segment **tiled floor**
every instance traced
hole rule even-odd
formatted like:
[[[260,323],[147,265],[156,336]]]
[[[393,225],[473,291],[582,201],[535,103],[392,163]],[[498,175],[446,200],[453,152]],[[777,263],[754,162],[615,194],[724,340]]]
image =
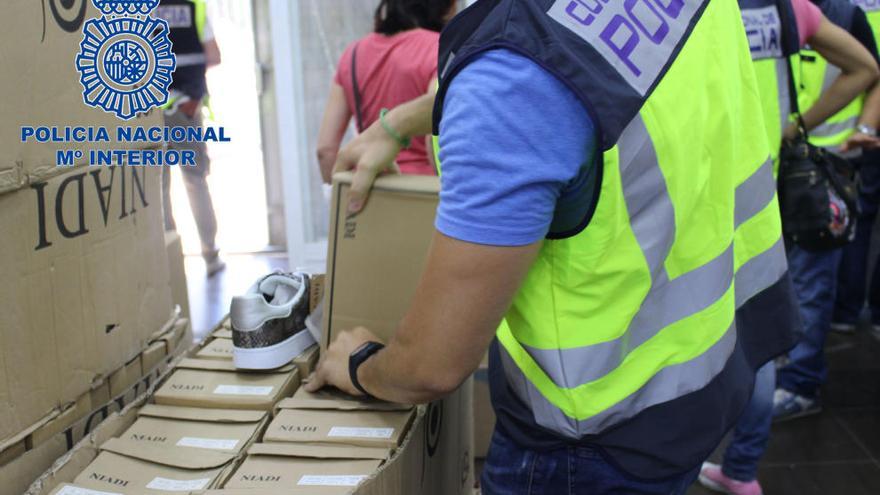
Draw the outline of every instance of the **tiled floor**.
[[[200,341],[228,312],[232,297],[245,291],[260,277],[276,269],[287,270],[287,255],[282,253],[222,255],[228,267],[211,278],[206,278],[204,264],[200,256],[187,256],[185,263],[189,295],[192,326],[195,339]]]
[[[770,444],[759,471],[759,479],[766,495],[880,495],[880,343],[863,331],[853,336],[831,335],[826,347],[829,366],[829,378],[824,390],[824,411],[819,415],[774,425]],[[688,495],[700,495],[714,493],[699,487],[693,487]],[[714,460],[720,460],[720,452],[715,452]]]
[[[880,495],[880,344],[864,330],[855,336],[831,335],[827,348],[830,371],[828,383],[824,389],[825,411],[820,415],[774,426],[772,439],[759,474],[766,495]],[[197,338],[204,336],[227,312],[232,296],[245,290],[260,276],[275,269],[287,269],[287,259],[283,254],[226,255],[227,269],[211,279],[205,279],[203,263],[199,257],[188,257],[186,262],[193,327]],[[702,495],[711,493],[695,485],[687,495]]]

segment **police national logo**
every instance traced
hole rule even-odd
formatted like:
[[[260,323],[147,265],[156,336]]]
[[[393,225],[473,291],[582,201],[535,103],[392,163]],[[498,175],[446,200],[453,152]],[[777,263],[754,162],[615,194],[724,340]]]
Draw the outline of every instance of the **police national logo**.
[[[158,5],[158,0],[94,0],[95,5],[107,15],[86,22],[76,66],[80,76],[85,104],[104,110],[126,120],[166,103],[176,61],[169,37],[169,27],[164,20],[153,18],[148,15]]]
[[[108,15],[116,14],[119,15],[147,15],[155,9],[159,5],[159,0],[93,0],[95,5],[103,14]]]

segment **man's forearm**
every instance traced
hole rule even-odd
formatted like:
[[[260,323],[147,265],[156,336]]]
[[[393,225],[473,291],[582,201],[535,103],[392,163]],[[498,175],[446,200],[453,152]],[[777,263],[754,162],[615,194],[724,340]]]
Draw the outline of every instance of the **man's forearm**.
[[[387,401],[406,404],[415,404],[426,403],[441,398],[451,392],[455,387],[444,383],[440,373],[431,373],[424,370],[432,368],[425,365],[429,351],[422,349],[417,345],[408,345],[394,338],[387,347],[362,364],[358,371],[358,378],[362,385],[371,395]]]
[[[391,110],[386,117],[386,121],[391,127],[404,136],[410,137],[430,134],[432,131],[432,114],[435,97],[434,91],[432,91],[416,99],[403,104]]]

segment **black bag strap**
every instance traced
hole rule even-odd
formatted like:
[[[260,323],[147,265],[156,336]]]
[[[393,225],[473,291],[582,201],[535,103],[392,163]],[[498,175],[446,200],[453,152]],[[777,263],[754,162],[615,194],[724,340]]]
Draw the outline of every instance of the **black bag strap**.
[[[351,73],[353,93],[355,105],[355,110],[356,124],[358,132],[363,132],[364,128],[363,123],[362,102],[361,95],[357,78],[357,65],[356,61],[357,55],[357,51],[359,43],[357,43],[353,48],[351,60]]]
[[[798,91],[795,83],[794,72],[791,60],[791,56],[785,56],[783,49],[783,54],[787,69],[789,93],[789,107],[791,115],[795,116],[799,124],[800,130],[806,139],[808,135],[800,110],[798,100]],[[788,26],[797,25],[795,20],[791,19],[789,15],[791,11],[786,7],[791,7],[789,0],[774,0],[779,12],[781,27],[781,41],[783,47],[788,46],[788,42],[795,41],[798,47],[800,43],[799,40],[790,40],[791,33],[785,28]]]

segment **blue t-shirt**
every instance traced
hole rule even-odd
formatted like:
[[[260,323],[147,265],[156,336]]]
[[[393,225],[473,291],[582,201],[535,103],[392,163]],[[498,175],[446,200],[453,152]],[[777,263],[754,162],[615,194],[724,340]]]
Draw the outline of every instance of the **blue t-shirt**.
[[[593,123],[583,105],[563,83],[529,59],[508,50],[494,50],[485,53],[465,67],[451,82],[446,94],[440,128],[442,184],[436,227],[444,235],[467,242],[498,246],[527,245],[544,239],[554,222],[557,205],[592,204],[592,196],[596,189],[594,167],[597,140]],[[524,448],[543,450],[565,445],[565,440],[537,425],[531,412],[508,387],[499,359],[497,340],[490,350],[489,379],[498,428]],[[582,220],[586,212],[576,212]]]
[[[584,106],[563,83],[532,61],[509,50],[497,49],[485,53],[465,67],[452,81],[445,97],[439,139],[441,148],[442,184],[435,228],[449,237],[472,243],[501,246],[523,246],[545,238],[551,225],[558,200],[570,193],[583,194],[583,188],[575,186],[585,167],[592,164],[596,143],[594,126]]]

